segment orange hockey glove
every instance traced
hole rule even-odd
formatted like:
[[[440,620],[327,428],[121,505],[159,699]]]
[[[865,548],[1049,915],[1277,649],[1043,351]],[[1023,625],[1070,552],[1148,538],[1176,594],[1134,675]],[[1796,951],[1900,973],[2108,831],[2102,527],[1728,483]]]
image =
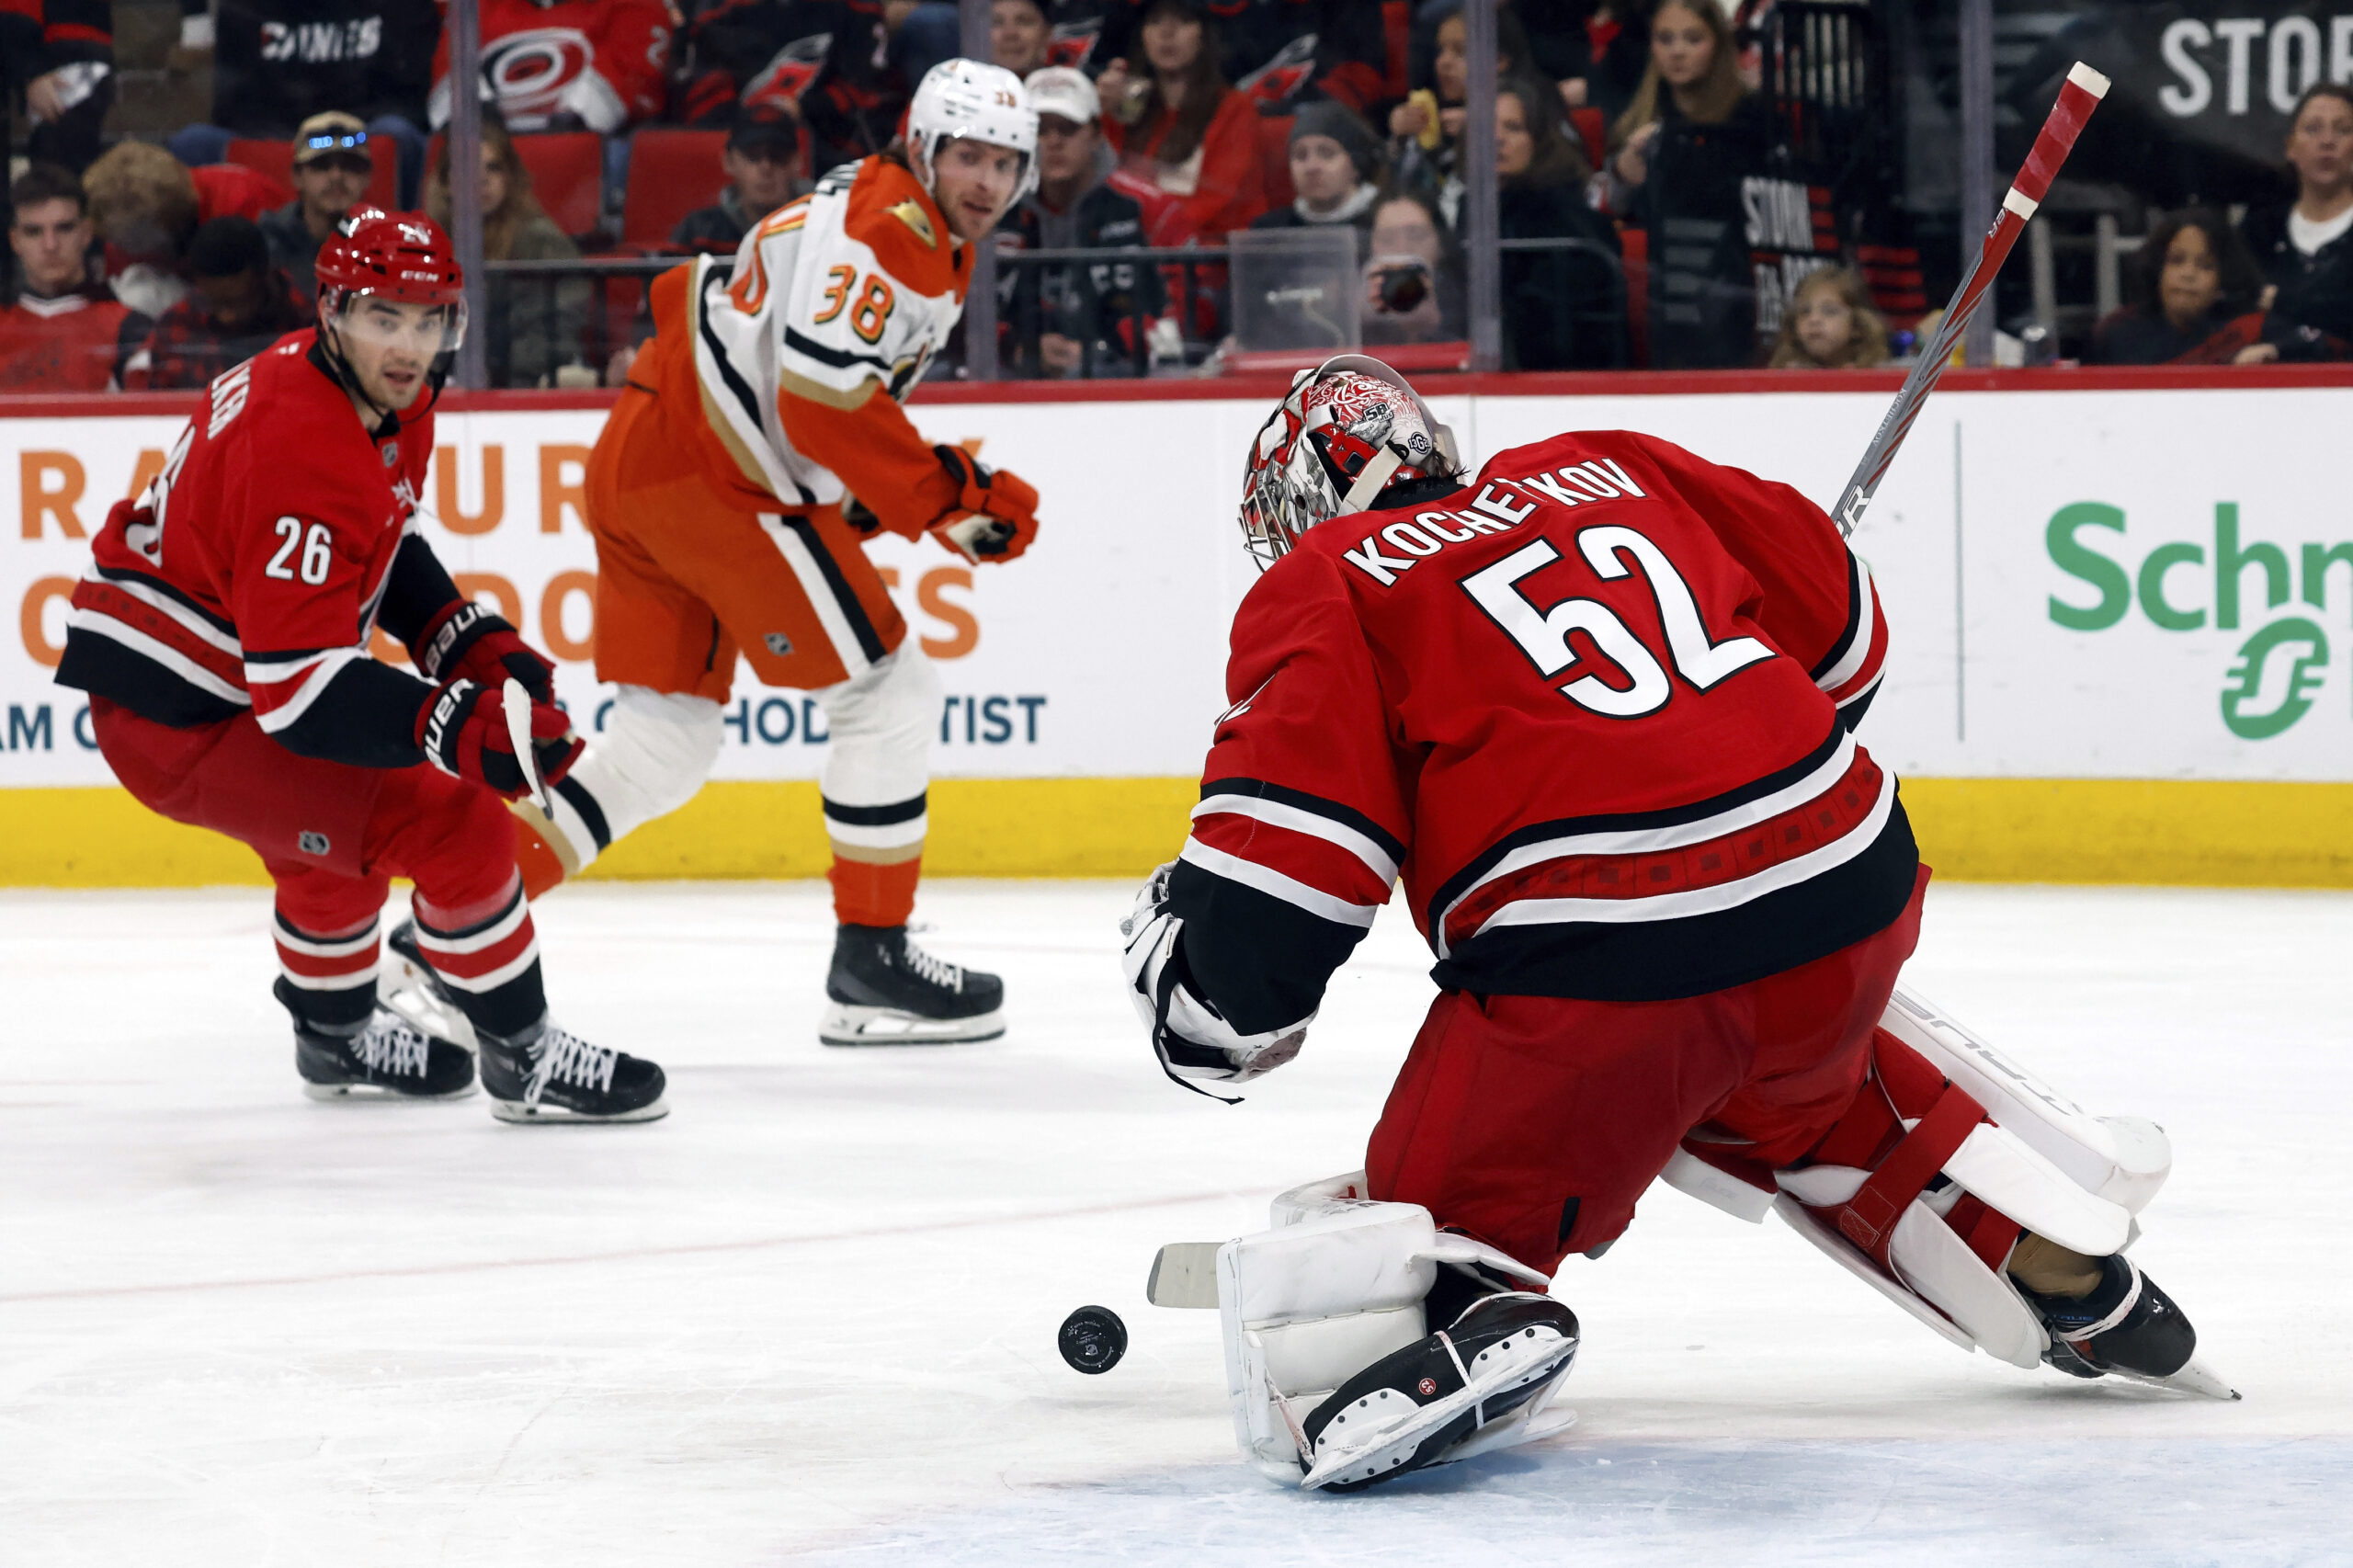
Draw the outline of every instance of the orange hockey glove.
[[[929,526],[927,530],[957,552],[976,562],[1002,562],[1021,555],[1038,534],[1035,509],[1040,496],[1032,485],[1008,472],[992,470],[958,447],[941,445],[932,449],[960,491],[958,501]]]

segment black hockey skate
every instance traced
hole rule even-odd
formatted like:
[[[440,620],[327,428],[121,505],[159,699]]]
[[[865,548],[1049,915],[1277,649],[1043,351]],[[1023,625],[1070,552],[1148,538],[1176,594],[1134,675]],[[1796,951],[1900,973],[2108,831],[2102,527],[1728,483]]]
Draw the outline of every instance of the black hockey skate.
[[[839,926],[826,986],[830,1006],[820,1026],[823,1042],[841,1046],[957,1043],[991,1040],[1004,1034],[1002,981],[995,975],[964,969],[934,957],[914,943],[904,926],[873,926],[845,924]]]
[[[2101,1281],[2081,1299],[2041,1294],[2018,1286],[2021,1295],[2043,1324],[2052,1341],[2042,1359],[2055,1369],[2086,1380],[2115,1373],[2138,1381],[2171,1382],[2190,1365],[2197,1345],[2196,1330],[2171,1298],[2123,1255],[2100,1258]]]
[[[665,1074],[656,1063],[587,1043],[544,1017],[528,1034],[511,1039],[479,1032],[483,1084],[493,1098],[492,1113],[500,1119],[514,1122],[630,1122],[652,1120],[666,1115]]]
[[[1356,1491],[1423,1469],[1545,1434],[1529,1429],[1573,1365],[1580,1342],[1577,1320],[1569,1308],[1547,1296],[1507,1290],[1481,1297],[1464,1309],[1450,1327],[1381,1358],[1344,1383],[1308,1415],[1299,1432],[1313,1460],[1302,1454],[1303,1488]]]
[[[367,1098],[448,1099],[471,1095],[476,1085],[473,1058],[463,1047],[418,1028],[381,1004],[363,1026],[350,1034],[330,1033],[299,1022],[296,1026],[296,1062],[307,1096],[316,1099]]]

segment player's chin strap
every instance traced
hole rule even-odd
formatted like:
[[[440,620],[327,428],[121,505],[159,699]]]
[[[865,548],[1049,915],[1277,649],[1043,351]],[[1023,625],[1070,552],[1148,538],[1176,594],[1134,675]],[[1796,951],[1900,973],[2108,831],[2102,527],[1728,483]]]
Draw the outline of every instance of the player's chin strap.
[[[1343,515],[1367,510],[1404,461],[1404,456],[1393,444],[1385,445],[1370,460],[1343,499],[1340,510]]]
[[[406,413],[381,405],[367,392],[340,346],[340,333],[330,327],[323,317],[318,329],[323,354],[333,369],[338,383],[375,413],[378,418],[370,428],[371,437],[389,419],[397,429],[435,411],[451,369],[454,352],[437,353],[427,369],[429,397],[423,407]]]

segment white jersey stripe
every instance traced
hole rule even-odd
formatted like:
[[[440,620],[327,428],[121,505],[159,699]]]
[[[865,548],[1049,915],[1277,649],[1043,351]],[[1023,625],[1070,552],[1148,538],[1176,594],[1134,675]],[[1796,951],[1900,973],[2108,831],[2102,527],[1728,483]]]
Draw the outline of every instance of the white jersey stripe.
[[[109,639],[159,665],[205,692],[238,706],[250,705],[248,693],[192,661],[177,650],[100,610],[78,608],[69,613],[68,626]]]
[[[793,573],[849,677],[855,678],[872,667],[831,585],[804,540],[777,514],[760,514],[760,525]]]
[[[1234,814],[1328,841],[1352,853],[1386,885],[1396,881],[1398,866],[1378,844],[1352,827],[1296,806],[1261,797],[1227,793],[1206,797],[1189,813],[1194,821],[1211,814]]]
[[[171,619],[195,637],[226,653],[241,658],[244,654],[239,641],[171,597],[133,577],[103,575],[94,568],[83,580],[122,592]]]
[[[1380,906],[1349,903],[1275,870],[1188,838],[1178,858],[1202,869],[1267,894],[1334,923],[1369,930]]]
[[[1875,633],[1874,590],[1869,568],[1859,556],[1852,556],[1857,603],[1855,607],[1856,626],[1854,635],[1836,664],[1819,677],[1815,684],[1825,692],[1833,691],[1853,678],[1861,670],[1870,654]]]
[[[365,648],[353,647],[328,651],[306,666],[297,666],[301,675],[290,699],[266,710],[256,708],[256,719],[265,733],[277,733],[296,723],[347,665],[369,656]],[[281,686],[296,677],[290,673],[248,663],[244,669],[248,686]]]

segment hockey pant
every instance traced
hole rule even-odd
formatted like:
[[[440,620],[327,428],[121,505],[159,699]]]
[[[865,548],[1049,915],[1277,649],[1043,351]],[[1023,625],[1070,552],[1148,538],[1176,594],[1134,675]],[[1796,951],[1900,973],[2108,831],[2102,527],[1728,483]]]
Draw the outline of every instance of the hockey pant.
[[[275,992],[301,1025],[326,1033],[349,1032],[363,1024],[375,1007],[381,915],[393,875],[413,880],[420,946],[477,1031],[506,1037],[522,1034],[546,1013],[534,925],[514,859],[514,834],[502,801],[492,792],[423,765],[403,769],[363,768],[295,755],[265,734],[251,715],[183,730],[155,723],[101,698],[92,699],[92,721],[100,751],[119,781],[142,803],[166,818],[227,835],[255,849],[277,885],[273,930],[281,972]]]
[[[523,805],[519,859],[534,890],[576,872],[631,830],[691,800],[716,762],[738,653],[764,685],[811,691],[827,713],[829,748],[820,778],[837,918],[856,925],[903,926],[911,915],[926,825],[928,753],[942,701],[937,676],[861,548],[861,535],[829,506],[791,514],[762,511],[736,487],[701,468],[699,443],[666,426],[659,400],[635,387],[624,392],[589,462],[586,501],[599,558],[596,659],[598,676],[620,688],[586,753],[557,790],[553,822]]]

